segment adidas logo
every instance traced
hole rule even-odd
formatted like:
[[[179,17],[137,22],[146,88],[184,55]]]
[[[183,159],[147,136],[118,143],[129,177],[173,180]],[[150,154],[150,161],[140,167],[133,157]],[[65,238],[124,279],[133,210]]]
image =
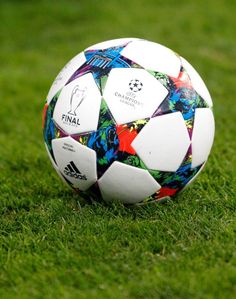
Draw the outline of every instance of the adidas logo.
[[[82,180],[87,180],[86,176],[81,174],[81,173],[76,166],[72,160],[65,168],[64,170],[64,174],[71,177]]]

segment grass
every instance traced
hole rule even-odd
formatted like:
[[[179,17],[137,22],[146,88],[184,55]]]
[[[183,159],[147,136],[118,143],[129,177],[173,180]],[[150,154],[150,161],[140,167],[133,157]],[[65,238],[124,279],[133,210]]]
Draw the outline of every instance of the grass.
[[[90,298],[141,298],[235,298],[236,283],[235,166],[236,131],[235,76],[236,68],[235,19],[236,5],[234,0],[183,1],[135,0],[123,1],[10,1],[0,1],[0,59],[1,63],[0,76],[0,285],[0,298]],[[126,36],[143,37],[163,44],[173,49],[192,62],[205,79],[213,98],[216,123],[216,135],[213,150],[205,169],[192,186],[180,195],[176,201],[132,209],[117,205],[108,206],[101,204],[79,206],[79,197],[63,184],[52,169],[43,144],[41,128],[41,113],[49,86],[60,69],[69,59],[89,45],[104,40]]]

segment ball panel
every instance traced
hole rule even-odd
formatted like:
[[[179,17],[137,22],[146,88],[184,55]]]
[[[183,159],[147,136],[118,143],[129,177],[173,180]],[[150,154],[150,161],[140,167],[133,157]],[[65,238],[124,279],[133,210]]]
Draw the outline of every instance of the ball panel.
[[[154,180],[147,170],[140,169],[132,166],[126,165],[117,161],[115,161],[108,169],[102,177],[98,181],[98,183],[102,196],[105,201],[119,201],[130,204],[137,203],[143,200],[147,197],[151,195],[155,192],[160,189],[160,185]]]
[[[189,62],[182,57],[181,58],[182,65],[187,72],[189,76],[193,86],[197,93],[206,101],[209,106],[210,107],[214,106],[213,105],[211,97],[209,92],[205,84],[202,79],[198,73]]]
[[[155,170],[149,170],[149,171],[154,178],[162,187],[159,191],[150,198],[155,199],[159,200],[164,197],[169,196],[174,196],[182,190],[196,175],[201,167],[201,165],[194,168],[191,168],[191,159],[192,155],[191,150],[191,146],[190,146],[185,157],[184,157],[183,161],[178,169],[174,172],[170,172]]]
[[[85,49],[85,51],[90,50],[106,49],[112,47],[120,46],[121,45],[125,45],[133,41],[138,40],[140,40],[137,38],[118,38],[120,39],[115,39],[106,41],[99,43],[96,44],[89,47]]]
[[[84,54],[86,58],[86,62],[78,69],[74,72],[67,82],[67,84],[76,79],[84,75],[84,74],[91,73],[101,93],[103,92],[107,77],[108,77],[111,70],[115,68],[142,68],[137,65],[132,61],[126,58],[121,55],[121,51],[125,48],[126,45],[118,45],[118,46],[106,49],[90,50],[85,51]]]
[[[51,154],[51,156],[54,160],[55,159],[54,156],[52,149],[52,143],[51,145],[52,140],[58,137],[62,137],[60,136],[64,133],[55,125],[55,123],[52,118],[56,103],[60,94],[60,91],[58,91],[54,97],[52,99],[49,104],[46,103],[44,107],[43,120],[43,132],[44,140],[47,145],[47,148]]]
[[[116,125],[110,117],[109,109],[103,100],[102,102],[99,121],[98,130],[91,132],[87,134],[77,135],[73,135],[73,138],[80,142],[82,144],[87,146],[95,151],[97,155],[97,174],[99,178],[100,178],[115,160],[119,161],[130,165],[139,167],[146,168],[135,152],[131,145],[133,140],[148,121],[148,119],[140,120],[126,124],[122,125]]]
[[[214,117],[211,109],[209,108],[197,108],[195,112],[195,116],[194,123],[192,138],[192,168],[198,166],[206,161],[210,152],[213,143],[215,130]]]
[[[137,63],[146,69],[148,69],[164,73],[170,76],[177,77],[179,73],[181,65],[180,59],[177,54],[168,48],[156,43],[144,40],[137,40],[139,41],[134,41],[126,46],[122,51],[121,54],[131,60]]]
[[[50,151],[49,150],[47,145],[45,142],[45,147],[48,155],[53,167],[56,171],[58,175],[59,175],[63,182],[67,184],[68,183],[63,176],[60,171],[58,167],[53,159],[53,158]]]
[[[194,180],[195,182],[195,180],[202,171],[204,168],[206,164],[206,162],[203,163],[203,164],[197,167],[196,166],[197,170],[195,174],[187,183],[184,187],[185,188],[181,189],[181,192],[185,190]]]
[[[132,146],[136,151],[138,155],[149,169],[165,171],[176,171],[179,167],[185,156],[187,151],[190,144],[190,140],[186,126],[183,118],[181,112],[174,112],[176,113],[167,114],[160,116],[155,117],[151,119],[144,127],[137,136],[132,143]]]
[[[97,129],[99,114],[101,102],[101,96],[93,77],[90,72],[66,85],[62,90],[57,101],[54,111],[53,116],[54,121],[57,123],[62,130],[69,134],[76,134],[84,132],[92,131]]]
[[[207,103],[199,96],[192,86],[190,79],[186,71],[182,67],[180,72],[178,78],[169,77],[167,75],[155,72],[151,72],[155,78],[161,82],[169,91],[168,95],[158,108],[153,115],[153,117],[175,112],[179,111],[182,115],[184,120],[190,137],[191,137],[193,128],[195,109],[199,107],[208,107]]]
[[[66,84],[68,80],[71,76],[86,60],[84,53],[83,52],[77,55],[68,62],[59,73],[55,79],[48,93],[47,98],[47,103],[50,103],[51,100],[58,91]]]
[[[150,117],[167,95],[168,93],[167,89],[162,84],[146,71],[141,69],[131,69],[113,69],[110,73],[105,88],[103,96],[107,103],[111,112],[116,120],[117,124],[122,124],[141,119]]]
[[[78,188],[83,191],[87,190],[91,186],[95,183],[97,179],[96,166],[96,152],[82,145],[74,140],[70,137],[63,137],[65,138],[55,139],[52,142],[52,147],[56,162],[60,171],[67,180],[72,183],[73,187]]]

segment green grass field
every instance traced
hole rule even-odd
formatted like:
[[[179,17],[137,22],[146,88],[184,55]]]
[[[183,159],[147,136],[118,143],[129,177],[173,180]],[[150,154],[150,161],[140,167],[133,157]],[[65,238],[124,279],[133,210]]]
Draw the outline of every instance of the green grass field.
[[[116,1],[0,1],[0,201],[0,299],[18,298],[103,298],[115,299],[136,298],[217,298],[228,299],[236,297],[236,248],[235,201],[236,95],[236,40],[235,36],[236,20],[236,4],[235,0],[179,1],[142,0]],[[127,208],[117,205],[108,206],[101,204],[92,205],[84,204],[80,208],[78,195],[61,182],[51,165],[44,148],[41,125],[41,113],[47,92],[55,76],[67,61],[86,47],[100,41],[114,38],[131,36],[146,38],[163,44],[178,52],[192,63],[202,75],[213,97],[216,123],[216,135],[213,150],[205,169],[193,185],[180,195],[177,200],[166,204],[150,205],[139,208]]]

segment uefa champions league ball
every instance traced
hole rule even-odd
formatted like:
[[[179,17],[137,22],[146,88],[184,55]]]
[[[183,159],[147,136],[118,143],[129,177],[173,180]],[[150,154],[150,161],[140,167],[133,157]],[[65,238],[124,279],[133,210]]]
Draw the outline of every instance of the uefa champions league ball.
[[[212,101],[209,93],[202,79],[193,67],[183,58],[171,50],[159,44],[142,39],[126,38],[103,42],[90,47],[77,55],[64,67],[56,78],[48,94],[44,110],[43,133],[47,151],[53,165],[57,172],[64,181],[83,196],[97,200],[116,201],[128,204],[138,204],[154,201],[161,201],[176,195],[194,180],[203,168],[206,162],[212,146],[214,137],[214,119],[212,111]]]

